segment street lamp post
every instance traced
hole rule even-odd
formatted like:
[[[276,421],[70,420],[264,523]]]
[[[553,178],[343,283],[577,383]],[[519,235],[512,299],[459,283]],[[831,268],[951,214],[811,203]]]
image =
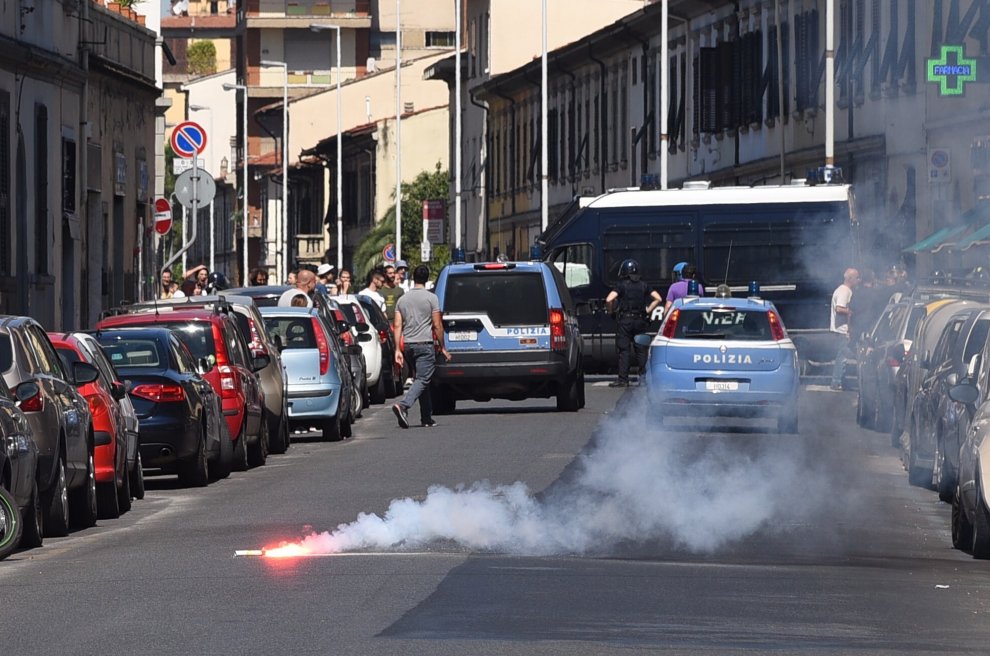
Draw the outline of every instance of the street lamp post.
[[[247,85],[243,85],[224,83],[223,88],[227,91],[243,91],[242,114],[242,206],[241,210],[242,218],[242,285],[247,287],[249,274],[248,237],[248,111],[248,89]]]
[[[401,259],[402,233],[401,159],[401,117],[402,111],[401,88],[401,0],[396,0],[396,88],[395,92],[396,98],[396,150],[395,213],[395,261]]]
[[[213,115],[211,107],[191,104],[188,107],[190,111],[205,112],[209,113],[209,128],[207,166],[205,167],[207,174],[212,176],[213,162]],[[215,270],[215,253],[216,249],[215,236],[215,222],[214,201],[211,199],[209,210],[209,230],[210,234],[209,245],[209,269],[212,274]],[[193,156],[198,157],[198,154]]]
[[[548,70],[548,44],[547,31],[548,27],[547,0],[542,0],[542,24],[541,35],[542,45],[541,68],[541,203],[541,229],[546,232],[548,224],[549,201],[548,196],[549,182],[548,159]]]
[[[282,129],[282,185],[281,214],[279,223],[276,230],[276,276],[281,283],[286,280],[288,271],[286,246],[288,225],[287,216],[288,182],[288,67],[286,62],[280,61],[263,60],[259,63],[263,67],[272,67],[283,68],[283,101],[282,108],[283,112]]]
[[[462,80],[461,63],[462,29],[463,20],[462,13],[462,0],[454,0],[456,21],[455,44],[455,190],[454,194],[455,202],[455,248],[459,251],[462,247],[461,239],[462,223],[462,111],[461,106]]]
[[[337,125],[336,154],[337,163],[336,167],[337,249],[337,272],[341,271],[343,267],[343,239],[342,216],[342,120],[341,80],[342,76],[341,47],[341,27],[337,25],[310,24],[310,29],[314,31],[336,30],[336,121]]]

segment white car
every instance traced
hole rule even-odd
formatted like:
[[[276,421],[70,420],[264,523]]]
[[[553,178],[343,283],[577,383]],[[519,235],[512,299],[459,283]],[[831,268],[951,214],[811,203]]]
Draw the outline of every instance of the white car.
[[[365,358],[367,386],[369,390],[377,389],[382,373],[382,349],[380,341],[374,333],[376,332],[365,314],[364,310],[356,299],[350,300],[343,297],[335,297],[352,328],[356,331],[355,340],[361,347]],[[361,339],[357,336],[368,332],[372,339]]]

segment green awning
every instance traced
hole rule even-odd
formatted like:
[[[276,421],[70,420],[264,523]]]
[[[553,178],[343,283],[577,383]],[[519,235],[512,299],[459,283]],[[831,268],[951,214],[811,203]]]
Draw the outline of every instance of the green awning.
[[[968,226],[961,226],[947,227],[939,230],[920,241],[904,249],[903,252],[915,254],[940,248],[946,241],[958,236],[966,230]]]
[[[961,250],[966,250],[972,246],[990,243],[990,223],[982,227],[971,234],[968,235],[956,245],[956,249]]]

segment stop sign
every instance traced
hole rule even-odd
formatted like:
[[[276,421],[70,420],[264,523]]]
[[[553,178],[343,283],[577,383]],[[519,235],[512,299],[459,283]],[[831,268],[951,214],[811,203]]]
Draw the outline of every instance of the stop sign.
[[[171,206],[168,199],[160,198],[155,201],[155,212],[154,216],[155,222],[155,231],[161,235],[165,235],[171,230],[172,224],[172,217]]]

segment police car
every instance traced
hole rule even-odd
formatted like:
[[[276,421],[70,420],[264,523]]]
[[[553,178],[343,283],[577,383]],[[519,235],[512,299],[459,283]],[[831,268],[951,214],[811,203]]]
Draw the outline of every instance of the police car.
[[[647,383],[650,398],[657,403],[663,415],[709,415],[764,416],[777,418],[779,432],[797,433],[798,427],[797,401],[799,385],[798,358],[796,348],[788,335],[777,310],[772,303],[758,297],[758,288],[753,284],[748,298],[687,296],[674,302],[657,335],[650,343]]]

